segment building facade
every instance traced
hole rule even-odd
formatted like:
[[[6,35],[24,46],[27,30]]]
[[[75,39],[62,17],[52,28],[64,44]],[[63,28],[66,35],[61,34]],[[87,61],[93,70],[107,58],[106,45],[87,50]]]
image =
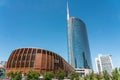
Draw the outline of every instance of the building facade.
[[[75,71],[80,74],[81,77],[84,77],[90,74],[91,72],[92,74],[92,69],[86,69],[82,68],[84,69],[80,68],[76,68]]]
[[[74,68],[67,63],[62,57],[55,53],[50,51],[38,48],[21,48],[14,50],[11,54],[8,60],[6,68],[6,74],[10,72],[11,71],[15,72],[17,71],[21,71],[26,74],[29,70],[34,70],[39,72],[42,73],[50,71],[53,71],[55,73],[59,70],[57,69],[61,69],[65,71],[67,75],[68,74],[72,71],[74,71]]]
[[[3,78],[5,74],[5,70],[4,66],[0,64],[0,71],[1,75],[0,78]]]
[[[6,67],[6,63],[8,62],[4,61],[1,61],[0,63],[5,69]]]
[[[67,5],[67,22],[68,38],[68,60],[69,64],[73,66],[75,68],[79,68],[92,69],[91,55],[90,52],[87,33],[86,27],[84,22],[78,18],[74,17],[70,17],[69,15],[69,11],[68,4]]]
[[[98,58],[95,59],[96,63],[97,70],[100,74],[101,73],[104,71],[107,71],[110,75],[113,69],[113,67],[111,55],[104,55],[100,54],[98,57]]]

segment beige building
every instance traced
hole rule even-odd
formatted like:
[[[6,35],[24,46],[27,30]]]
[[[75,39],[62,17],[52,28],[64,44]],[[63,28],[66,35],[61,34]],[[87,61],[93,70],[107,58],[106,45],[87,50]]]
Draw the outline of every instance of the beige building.
[[[81,77],[85,77],[85,76],[90,74],[92,71],[92,69],[88,69],[80,68],[76,68],[75,71],[80,74]]]

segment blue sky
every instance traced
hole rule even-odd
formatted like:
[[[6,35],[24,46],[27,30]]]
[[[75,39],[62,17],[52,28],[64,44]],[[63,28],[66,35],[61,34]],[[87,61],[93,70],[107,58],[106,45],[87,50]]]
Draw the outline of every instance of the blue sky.
[[[56,52],[67,60],[68,59],[67,54],[67,41],[66,12],[66,0],[0,0],[0,61],[3,60],[7,60],[12,50],[22,47],[35,47],[47,49]],[[106,54],[111,54],[112,56],[114,66],[120,66],[119,60],[120,61],[119,55],[120,57],[120,4],[119,6],[120,0],[68,0],[69,2],[70,14],[71,16],[75,16],[81,19],[85,22],[87,28],[90,47],[92,57],[93,65],[94,70],[95,68],[95,57],[97,57],[99,53]]]

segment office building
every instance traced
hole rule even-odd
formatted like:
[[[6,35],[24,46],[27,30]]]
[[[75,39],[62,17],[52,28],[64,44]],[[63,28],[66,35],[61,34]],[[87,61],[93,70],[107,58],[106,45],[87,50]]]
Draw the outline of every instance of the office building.
[[[10,72],[11,71],[15,72],[17,71],[21,71],[26,74],[29,70],[33,70],[37,71],[41,73],[44,73],[48,71],[53,71],[55,73],[60,69],[61,69],[66,72],[67,76],[70,72],[74,71],[74,68],[67,63],[61,56],[51,51],[46,50],[38,48],[21,48],[14,50],[11,54],[8,60],[6,68],[6,74]]]
[[[103,71],[107,71],[110,75],[113,69],[113,67],[111,55],[103,55],[101,54],[97,56],[99,57],[95,59],[96,63],[96,65],[98,73],[102,73]]]
[[[91,55],[90,52],[88,40],[87,32],[85,23],[80,19],[76,17],[70,16],[69,13],[68,2],[67,5],[67,24],[68,40],[68,60],[69,64],[73,66],[75,68],[90,69],[92,69]]]

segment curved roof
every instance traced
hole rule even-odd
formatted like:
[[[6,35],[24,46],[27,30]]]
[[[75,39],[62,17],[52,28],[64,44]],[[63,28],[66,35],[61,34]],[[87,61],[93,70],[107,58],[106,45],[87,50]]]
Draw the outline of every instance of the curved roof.
[[[63,59],[65,58],[63,58],[58,54],[50,50],[45,49],[36,47],[19,47],[21,48],[17,48],[12,51],[12,52],[17,50],[20,49],[39,49],[51,52],[55,54]]]

